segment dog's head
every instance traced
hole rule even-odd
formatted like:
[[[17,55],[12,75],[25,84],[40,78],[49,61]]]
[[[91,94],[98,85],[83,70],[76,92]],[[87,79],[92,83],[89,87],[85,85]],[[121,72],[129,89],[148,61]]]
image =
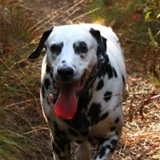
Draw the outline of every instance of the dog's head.
[[[65,101],[65,100],[74,102],[75,98],[83,88],[87,80],[100,61],[103,61],[105,57],[106,47],[106,41],[100,34],[98,30],[91,29],[87,29],[79,25],[68,25],[64,26],[55,27],[43,33],[42,38],[41,38],[37,48],[29,57],[29,59],[34,59],[38,57],[45,46],[46,50],[46,56],[47,64],[51,69],[53,76],[53,78],[57,85],[60,90],[60,95],[63,94],[61,101]]]

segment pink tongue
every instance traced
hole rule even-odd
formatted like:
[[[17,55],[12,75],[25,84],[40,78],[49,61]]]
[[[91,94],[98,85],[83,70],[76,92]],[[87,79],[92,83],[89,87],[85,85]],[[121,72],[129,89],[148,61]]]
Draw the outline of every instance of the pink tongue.
[[[62,119],[72,119],[74,116],[76,112],[77,108],[78,99],[77,99],[75,91],[73,86],[71,85],[62,85],[60,89],[60,93],[58,98],[55,104],[55,106],[54,111],[57,116]]]

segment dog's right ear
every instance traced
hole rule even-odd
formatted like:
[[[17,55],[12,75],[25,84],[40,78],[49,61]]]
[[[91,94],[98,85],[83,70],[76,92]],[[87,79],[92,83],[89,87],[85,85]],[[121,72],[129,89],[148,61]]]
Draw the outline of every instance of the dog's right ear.
[[[39,56],[41,52],[44,47],[45,42],[49,36],[53,29],[52,27],[51,29],[44,32],[42,36],[36,49],[37,50],[34,50],[32,54],[27,58],[29,59],[35,59]]]
[[[92,28],[90,30],[91,35],[94,37],[97,42],[98,46],[97,54],[99,61],[104,62],[106,58],[106,52],[107,48],[106,43],[107,39],[102,36],[101,35],[100,31],[98,30],[96,30]]]

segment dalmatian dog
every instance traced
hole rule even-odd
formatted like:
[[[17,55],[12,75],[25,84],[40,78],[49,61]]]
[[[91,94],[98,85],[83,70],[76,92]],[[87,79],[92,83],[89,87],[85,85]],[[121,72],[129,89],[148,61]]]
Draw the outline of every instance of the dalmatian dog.
[[[123,123],[122,103],[123,99],[123,92],[125,88],[126,78],[126,73],[123,54],[119,41],[116,35],[110,27],[106,27],[98,24],[73,24],[54,27],[44,32],[36,49],[29,57],[29,59],[34,59],[38,57],[43,49],[44,48],[47,50],[43,60],[41,74],[41,89],[40,96],[43,113],[52,135],[53,159],[56,160],[71,160],[70,143],[75,142],[78,146],[75,154],[76,156],[76,160],[90,160],[89,147],[91,145],[97,145],[97,150],[94,159],[97,160],[109,160],[112,154],[115,149],[121,134]]]

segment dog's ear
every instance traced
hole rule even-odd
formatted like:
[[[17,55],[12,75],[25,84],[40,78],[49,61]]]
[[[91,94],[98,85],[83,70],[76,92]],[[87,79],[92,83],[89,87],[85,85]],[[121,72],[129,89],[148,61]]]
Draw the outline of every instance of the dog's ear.
[[[44,47],[45,42],[49,36],[52,31],[53,28],[51,28],[51,29],[44,32],[41,38],[37,47],[33,52],[28,58],[29,59],[35,59],[39,56],[41,52]]]
[[[96,39],[98,46],[97,54],[99,61],[104,62],[106,57],[106,56],[107,42],[106,44],[107,39],[102,36],[101,35],[99,30],[96,30],[92,28],[90,30],[91,35]]]

